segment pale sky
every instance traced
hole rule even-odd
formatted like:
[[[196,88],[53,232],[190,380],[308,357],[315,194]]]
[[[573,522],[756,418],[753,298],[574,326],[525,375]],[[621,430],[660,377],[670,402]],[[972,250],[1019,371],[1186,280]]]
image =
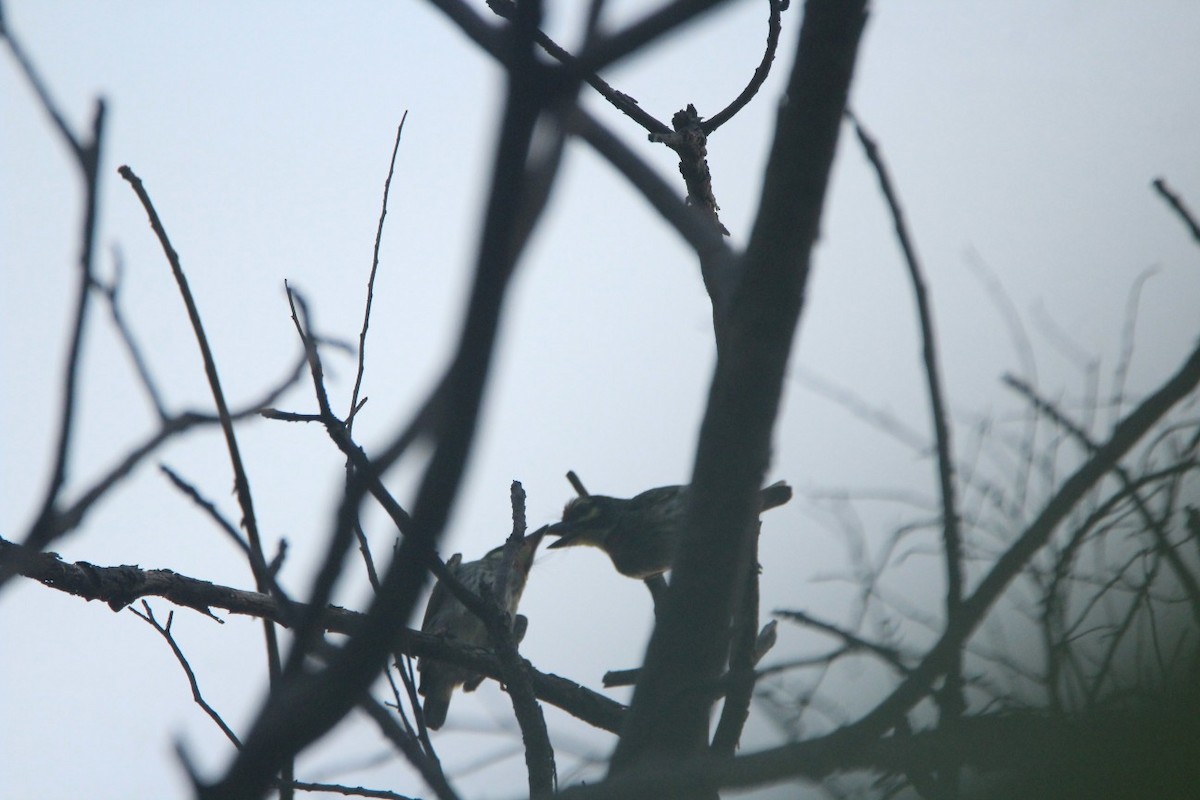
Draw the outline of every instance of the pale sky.
[[[86,129],[97,94],[108,100],[97,270],[107,277],[120,250],[124,307],[172,410],[210,407],[200,361],[167,267],[136,199],[115,169],[127,163],[143,178],[184,264],[233,405],[253,399],[288,370],[298,352],[282,281],[302,289],[324,335],[356,341],[384,179],[397,123],[409,112],[392,189],[368,349],[367,404],[354,429],[369,451],[404,422],[438,373],[458,325],[474,252],[502,85],[500,71],[438,13],[421,3],[106,4],[9,0],[4,12],[77,132]],[[854,110],[879,141],[908,214],[933,300],[959,456],[967,457],[980,418],[1008,423],[1020,407],[998,378],[1024,369],[1006,317],[987,281],[999,282],[1032,343],[1041,391],[1075,411],[1088,404],[1093,361],[1102,405],[1111,398],[1131,291],[1144,273],[1126,396],[1136,398],[1173,370],[1194,343],[1200,296],[1200,252],[1149,185],[1160,176],[1200,210],[1199,103],[1200,3],[1060,2],[878,2],[868,23],[851,97]],[[571,143],[554,197],[509,296],[481,431],[443,551],[475,559],[508,533],[510,480],[524,482],[531,526],[554,520],[572,492],[562,475],[574,468],[593,492],[622,496],[687,479],[713,360],[710,311],[694,259],[676,235],[586,145]],[[896,491],[934,499],[934,463],[806,387],[808,375],[845,388],[926,437],[929,430],[912,295],[875,179],[849,129],[844,128],[768,480],[788,479],[800,496],[763,518],[763,609],[800,608],[846,622],[854,586],[844,581],[853,545],[831,520],[846,510],[814,494]],[[172,747],[180,741],[203,770],[218,770],[230,757],[224,738],[192,702],[186,681],[165,643],[133,616],[20,580],[0,594],[1,797],[187,797],[188,789]],[[81,195],[75,169],[8,55],[0,66],[0,233],[4,439],[0,495],[4,538],[22,539],[47,481],[76,260]],[[178,440],[145,465],[54,550],[69,559],[163,569],[250,589],[250,572],[221,534],[154,468],[166,462],[236,517],[225,450],[215,430]],[[521,651],[538,667],[598,688],[604,671],[637,665],[653,618],[646,588],[617,574],[598,550],[540,554],[521,607],[531,623]],[[242,426],[241,439],[265,537],[290,544],[282,583],[302,597],[332,520],[343,462],[318,428],[263,421]],[[689,102],[712,115],[739,91],[757,63],[765,33],[766,3],[737,2],[605,75],[662,121]],[[76,493],[150,430],[155,421],[99,303],[90,322],[71,489]],[[509,701],[489,682],[474,695],[457,695],[436,744],[465,797],[514,797],[526,790]],[[708,143],[714,188],[735,247],[747,238],[777,102],[793,55],[803,3],[787,11],[777,68],[755,102]],[[174,625],[208,699],[242,733],[266,687],[259,625],[241,617],[219,624],[182,609]],[[302,758],[298,777],[426,794],[358,717]],[[581,759],[606,756],[614,741],[546,707],[562,780],[575,780]],[[938,613],[941,575],[927,530],[890,587],[914,606]],[[884,688],[862,664],[828,677],[827,697],[842,704],[813,730],[862,713]],[[671,154],[594,97],[588,106],[684,194]],[[872,550],[899,524],[930,513],[899,503],[859,502],[853,511]],[[831,642],[784,624],[771,663],[825,651]],[[347,408],[354,362],[330,350],[325,356],[337,407]],[[549,29],[568,44],[578,35],[578,17],[549,2]],[[781,740],[757,706],[742,751]],[[362,608],[366,581],[355,563],[338,602]],[[388,479],[403,503],[421,464],[413,459]],[[373,510],[367,517],[379,559],[395,535]],[[307,384],[279,404],[290,411],[315,409]],[[614,1],[612,19],[629,19],[643,4]],[[1104,406],[1094,423],[1101,436],[1116,412]]]

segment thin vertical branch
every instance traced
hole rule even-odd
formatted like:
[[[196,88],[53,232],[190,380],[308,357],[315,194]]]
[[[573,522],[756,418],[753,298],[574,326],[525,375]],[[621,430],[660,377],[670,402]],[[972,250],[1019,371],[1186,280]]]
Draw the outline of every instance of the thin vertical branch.
[[[946,623],[949,628],[960,615],[964,588],[962,538],[957,501],[950,431],[945,407],[932,310],[918,256],[900,204],[878,146],[852,112],[847,110],[846,115],[853,125],[860,143],[877,176],[892,218],[913,288],[922,340],[922,353],[937,454],[937,467],[941,501],[943,542],[946,576]],[[944,684],[937,697],[943,723],[957,721],[965,709],[961,650],[950,655]],[[943,792],[952,797],[957,795],[958,765],[947,762],[942,765]]]
[[[94,277],[94,246],[97,222],[99,186],[99,168],[105,116],[105,104],[102,98],[96,101],[90,138],[84,142],[73,134],[44,82],[18,40],[14,36],[0,7],[0,36],[6,41],[26,80],[36,93],[39,103],[51,120],[58,135],[70,151],[84,182],[84,211],[81,227],[79,262],[72,327],[63,376],[63,385],[53,467],[38,515],[24,545],[40,551],[64,532],[60,524],[57,503],[68,473],[85,329]],[[0,586],[14,573],[4,569],[0,574]]]
[[[354,386],[346,422],[346,436],[351,437],[354,420],[361,405],[359,398],[365,371],[366,342],[377,274],[384,225],[387,213],[390,188],[403,129],[407,116],[406,110],[398,126],[385,181],[380,213],[373,249],[372,263],[368,279],[363,318],[359,336],[358,359]],[[379,579],[366,535],[360,520],[356,520],[353,526],[369,581],[374,589],[378,591]],[[352,464],[346,463],[346,481],[350,482],[352,474]]]
[[[177,252],[172,245],[154,205],[140,178],[127,166],[121,166],[117,171],[132,187],[147,214],[151,226],[164,252],[183,301],[200,351],[206,376],[218,415],[234,475],[235,494],[242,512],[241,524],[245,528],[250,549],[250,565],[259,591],[265,593],[270,591],[267,565],[258,529],[248,477],[242,460],[231,416],[220,381],[215,360],[208,342],[201,318]],[[278,651],[272,623],[265,623],[271,656],[272,675],[277,679],[279,666]]]
[[[140,178],[124,164],[117,171],[132,187],[147,214],[151,226],[164,252],[186,308],[203,361],[205,374],[214,400],[234,476],[234,489],[242,514],[241,525],[246,530],[249,547],[249,562],[258,591],[269,594],[274,583],[265,557],[259,532],[248,478],[241,456],[232,420],[221,384],[215,360],[208,342],[200,315],[177,253],[171,243],[159,216]],[[267,654],[268,670],[271,682],[278,685],[281,675],[281,656],[274,623],[264,619],[263,626]],[[292,790],[287,787],[293,779],[291,762],[278,764],[284,800],[292,796]]]
[[[517,641],[513,634],[512,621],[502,608],[499,613],[489,613],[482,618],[500,663],[524,745],[530,797],[546,797],[556,789],[557,773],[555,759],[543,713],[535,694],[529,672],[529,664],[518,654]],[[519,552],[525,546],[526,530],[525,492],[520,482],[513,480],[510,489],[513,527],[505,546],[505,568],[500,571],[499,581],[505,582],[516,578],[515,559],[522,557]],[[499,598],[505,597],[508,591],[502,582],[493,595]],[[534,534],[540,539],[542,532]]]
[[[91,142],[79,146],[80,162],[86,185],[86,197],[74,319],[63,384],[60,415],[59,433],[51,481],[46,493],[39,519],[27,544],[41,550],[60,533],[54,519],[58,495],[66,481],[84,336],[93,276],[94,246],[99,186],[98,169],[105,108],[103,101],[97,101]]]
[[[362,324],[359,336],[358,361],[356,375],[347,422],[347,433],[352,432],[353,416],[359,405],[359,397],[365,369],[365,354],[370,315],[373,302],[375,280],[377,274],[384,224],[387,213],[389,194],[403,129],[407,116],[406,110],[398,126],[385,182],[380,214],[374,242],[372,264],[369,275]]]

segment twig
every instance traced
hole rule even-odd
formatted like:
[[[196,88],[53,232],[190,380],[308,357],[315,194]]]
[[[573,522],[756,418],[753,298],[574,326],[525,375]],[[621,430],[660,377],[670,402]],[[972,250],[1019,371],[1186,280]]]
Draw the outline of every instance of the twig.
[[[373,250],[372,265],[369,273],[362,325],[359,336],[358,359],[355,382],[350,405],[351,415],[347,422],[348,434],[351,430],[353,412],[359,407],[359,395],[365,370],[365,359],[366,341],[374,292],[375,279],[377,274],[382,237],[387,210],[390,188],[403,129],[407,116],[406,110],[398,126],[387,173]]]
[[[1048,540],[1058,526],[1078,503],[1167,412],[1200,383],[1200,347],[1196,347],[1174,374],[1117,425],[1109,439],[1061,485],[1032,522],[999,558],[963,603],[962,612],[956,624],[948,625],[939,639],[905,681],[874,709],[849,728],[844,735],[857,743],[876,737],[891,727],[927,692],[933,681],[945,669],[947,657],[958,651],[983,620],[991,606]]]
[[[636,99],[615,89],[593,71],[587,72],[581,69],[576,59],[568,52],[542,31],[538,29],[535,33],[535,40],[547,53],[560,62],[579,79],[586,82],[595,89],[611,104],[650,133],[669,133],[670,129],[663,123],[641,108]],[[488,0],[487,4],[497,15],[510,20],[516,15],[516,4],[510,0]]]
[[[928,440],[885,407],[871,404],[852,390],[838,384],[798,364],[792,368],[790,377],[805,388],[837,405],[853,416],[897,441],[920,455],[928,454],[930,447]]]
[[[198,506],[208,514],[223,532],[225,532],[244,554],[249,555],[249,545],[242,537],[238,530],[224,517],[211,501],[201,495],[198,489],[164,464],[160,464],[160,469],[177,489],[187,496]]]
[[[380,730],[406,757],[418,770],[440,800],[457,800],[458,796],[447,780],[439,763],[431,760],[421,748],[416,739],[398,725],[387,709],[373,699],[368,697],[359,702],[359,707],[370,716]]]
[[[841,640],[848,651],[867,652],[872,653],[902,676],[908,675],[912,671],[905,663],[903,657],[896,649],[867,640],[839,626],[818,619],[802,611],[778,609],[771,613],[788,620],[829,634]]]
[[[167,642],[187,677],[195,702],[214,722],[237,749],[241,747],[240,740],[215,709],[203,698],[198,681],[185,655],[171,633],[174,612],[169,612],[167,621],[164,626],[158,623],[149,604],[142,599],[144,614],[130,607],[130,612],[142,619],[159,633]]]
[[[118,248],[115,244],[112,248],[114,267],[114,276],[111,283],[106,284],[97,279],[95,284],[106,299],[112,320],[132,361],[142,386],[162,423],[168,416],[163,400],[139,346],[122,312],[119,301],[119,292],[124,271],[123,259]]]
[[[742,91],[726,108],[701,123],[702,128],[706,134],[710,134],[731,119],[756,95],[768,76],[775,56],[781,31],[781,12],[787,7],[789,0],[768,0],[769,8],[768,33],[766,46],[761,60],[747,85]]]
[[[1173,209],[1183,222],[1196,241],[1200,244],[1200,224],[1190,212],[1179,195],[1170,189],[1164,178],[1159,177],[1152,182],[1153,187],[1157,192]]]
[[[118,173],[130,184],[142,205],[167,259],[185,305],[202,358],[206,376],[218,414],[233,472],[235,494],[242,512],[241,524],[245,528],[250,548],[248,561],[259,591],[267,592],[274,583],[264,553],[258,529],[249,482],[237,442],[232,420],[200,316],[177,253],[173,247],[142,181],[126,164],[118,168]],[[275,628],[271,622],[263,620],[263,628],[269,676],[272,683],[277,683],[281,676],[281,656]],[[289,758],[277,763],[275,771],[285,785],[291,781],[293,766]],[[290,800],[292,792],[285,788],[283,800]]]
[[[409,543],[417,534],[416,523],[411,515],[403,509],[379,479],[379,470],[349,436],[345,424],[333,415],[324,384],[323,366],[308,316],[307,305],[296,291],[288,287],[288,297],[294,324],[305,348],[320,412],[319,417],[331,439],[347,458],[347,464],[354,469],[347,481],[346,496],[352,498],[359,485],[373,496]],[[439,579],[464,606],[482,618],[491,613],[490,605],[461,583],[429,545],[416,550],[416,558]],[[356,520],[352,526],[340,526],[310,595],[309,609],[317,609],[327,604],[332,593],[342,555],[349,543],[346,532],[358,529]],[[314,641],[319,622],[316,616],[309,615],[296,626],[298,642]],[[287,670],[299,669],[303,663],[306,646],[294,647]],[[344,503],[342,513],[353,509],[353,504]],[[375,588],[377,595],[383,585],[377,584]]]
[[[417,800],[409,796],[386,790],[370,789],[360,786],[354,787],[338,784],[299,781],[293,780],[290,784],[291,788],[302,791],[327,793],[358,797],[379,798],[383,800]]]
[[[576,492],[581,497],[585,497],[589,496],[589,492],[585,487],[581,480],[573,470],[569,470],[566,474],[566,478]]]
[[[510,617],[507,611],[492,603],[487,603],[487,614],[478,615],[485,625],[499,661],[518,725],[521,731],[531,796],[547,795],[555,789],[557,779],[554,753],[550,743],[543,713],[537,701],[530,677],[528,662],[519,655]],[[505,597],[508,591],[504,583],[514,577],[515,570],[513,566],[523,545],[526,530],[525,493],[520,482],[513,480],[510,489],[513,525],[511,534],[506,541],[504,555],[505,561],[494,596]]]
[[[945,603],[947,627],[951,626],[961,613],[964,588],[963,550],[950,431],[946,412],[933,318],[922,269],[900,204],[877,144],[852,112],[848,108],[845,115],[852,123],[867,158],[874,168],[891,215],[907,268],[915,297],[922,340],[922,353],[936,448],[942,512],[942,525],[946,579],[946,598]],[[936,695],[943,722],[952,724],[961,717],[966,707],[963,680],[961,650],[948,655],[944,683]],[[940,789],[952,797],[957,795],[960,775],[958,763],[948,762],[939,766],[938,777],[944,784]]]
[[[1132,500],[1145,526],[1154,537],[1158,550],[1166,560],[1186,591],[1194,620],[1200,625],[1200,581],[1189,569],[1170,542],[1168,533],[1161,521],[1156,519],[1137,490],[1135,478],[1118,462],[1112,469]],[[1051,403],[1039,397],[1031,387],[1013,376],[1006,375],[1003,382],[1025,397],[1039,412],[1043,413],[1078,440],[1087,450],[1090,456],[1094,457],[1101,447],[1083,429],[1073,423]]]
[[[979,278],[1005,324],[1014,349],[1021,364],[1023,373],[1032,385],[1037,385],[1037,363],[1028,334],[1012,299],[999,279],[996,273],[977,250],[970,248],[967,253],[967,262]],[[1018,513],[1024,510],[1029,489],[1033,466],[1034,452],[1032,445],[1037,431],[1037,414],[1031,414],[1026,418],[1025,439],[1027,443],[1011,484],[1015,489],[1015,496],[1012,502]],[[969,481],[964,480],[964,486],[969,486]]]
[[[345,422],[347,436],[351,436],[354,419],[366,400],[359,401],[359,395],[365,371],[365,360],[366,342],[372,305],[384,224],[386,218],[390,188],[403,129],[407,116],[406,110],[398,126],[385,182],[380,214],[373,249],[372,265],[369,273],[362,325],[359,336],[358,359],[355,381],[350,404],[350,411]],[[354,521],[353,529],[370,583],[375,591],[379,590],[380,583],[366,534],[359,519]],[[352,466],[347,462],[347,484],[352,479]]]
[[[127,477],[140,462],[173,438],[198,426],[219,423],[219,418],[213,415],[194,412],[184,412],[167,420],[143,442],[135,447],[95,481],[74,503],[58,515],[55,523],[60,534],[72,530],[82,524],[86,515],[99,500],[120,481]],[[295,382],[300,373],[295,369],[292,374],[268,392],[265,397],[231,414],[232,419],[237,421],[257,414],[262,406],[274,401]]]
[[[1158,268],[1152,267],[1142,271],[1134,281],[1127,298],[1125,315],[1121,329],[1121,347],[1118,359],[1113,371],[1113,387],[1109,401],[1114,418],[1118,416],[1124,404],[1126,383],[1133,356],[1137,321],[1142,291],[1146,282],[1158,272]]]
[[[84,333],[94,275],[94,246],[97,224],[99,185],[99,169],[106,106],[102,98],[96,100],[90,139],[82,141],[73,134],[45,84],[6,21],[0,18],[0,35],[4,38],[27,81],[33,88],[43,109],[51,119],[57,132],[70,151],[84,181],[84,211],[81,228],[81,244],[72,327],[64,370],[57,439],[51,476],[43,497],[41,508],[25,543],[30,548],[40,551],[70,528],[62,527],[57,508],[59,496],[66,481],[69,464]],[[13,575],[12,571],[4,570],[0,572],[0,587]]]
[[[178,256],[141,179],[127,166],[121,166],[117,171],[132,187],[147,214],[151,226],[163,250],[180,292],[204,363],[204,369],[217,410],[234,474],[235,494],[242,512],[241,524],[246,530],[250,548],[249,563],[260,591],[268,591],[267,566],[260,538],[248,479],[242,460],[233,426],[233,422],[221,385],[215,361],[196,305]],[[273,629],[268,622],[265,627],[272,675],[277,679],[279,668],[279,652]]]

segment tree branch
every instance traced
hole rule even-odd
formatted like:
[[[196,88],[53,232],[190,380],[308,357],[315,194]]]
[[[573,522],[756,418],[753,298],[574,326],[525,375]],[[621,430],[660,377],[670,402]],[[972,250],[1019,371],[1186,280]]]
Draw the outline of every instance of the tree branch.
[[[143,597],[159,596],[181,607],[193,609],[221,623],[211,609],[272,621],[285,627],[289,625],[289,614],[276,598],[262,593],[237,589],[189,577],[167,569],[146,570],[130,565],[108,567],[82,562],[66,562],[54,553],[36,553],[21,559],[22,546],[0,538],[0,567],[22,563],[20,574],[54,589],[89,600],[101,600],[116,612]],[[530,674],[537,697],[602,730],[617,733],[627,710],[624,706],[570,680],[531,668]],[[501,682],[504,677],[496,656],[485,650],[466,646],[408,628],[399,629],[394,647],[408,655],[426,657],[457,664]],[[322,630],[350,635],[361,631],[366,616],[362,613],[330,605],[317,614]],[[308,611],[301,603],[293,603],[299,613]]]
[[[655,762],[680,760],[705,749],[711,694],[701,690],[720,675],[727,650],[734,597],[747,572],[745,538],[754,535],[758,493],[767,467],[784,372],[802,303],[834,151],[865,17],[865,4],[809,0],[797,54],[766,172],[761,204],[744,261],[744,273],[732,302],[725,336],[718,338],[718,362],[698,445],[684,537],[675,560],[663,616],[655,627],[624,731],[612,761],[612,774]]]

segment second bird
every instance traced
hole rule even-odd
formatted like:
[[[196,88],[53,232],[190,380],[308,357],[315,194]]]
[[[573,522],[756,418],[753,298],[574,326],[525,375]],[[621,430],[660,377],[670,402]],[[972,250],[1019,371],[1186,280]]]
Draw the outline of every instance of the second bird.
[[[580,496],[569,502],[564,510],[562,520],[548,527],[545,532],[562,537],[547,547],[551,549],[580,545],[594,546],[605,551],[620,574],[640,579],[660,574],[670,569],[676,546],[682,535],[689,487],[677,485],[650,489],[629,499],[592,495]],[[792,488],[781,481],[760,490],[760,512],[785,504],[792,496]]]
[[[461,554],[455,554],[447,563],[448,569],[466,588],[499,606],[514,617],[514,638],[519,641],[523,634],[523,616],[516,613],[536,550],[545,532],[539,531],[526,537],[520,544],[513,559],[506,558],[503,545],[488,552],[483,558],[476,561],[461,563]],[[430,596],[422,625],[423,632],[455,640],[460,643],[477,647],[489,647],[490,638],[484,623],[464,606],[446,587],[438,582]],[[422,657],[417,664],[421,679],[419,691],[424,697],[423,710],[426,726],[436,730],[444,724],[453,691],[461,685],[466,692],[473,691],[485,677],[460,666]]]

